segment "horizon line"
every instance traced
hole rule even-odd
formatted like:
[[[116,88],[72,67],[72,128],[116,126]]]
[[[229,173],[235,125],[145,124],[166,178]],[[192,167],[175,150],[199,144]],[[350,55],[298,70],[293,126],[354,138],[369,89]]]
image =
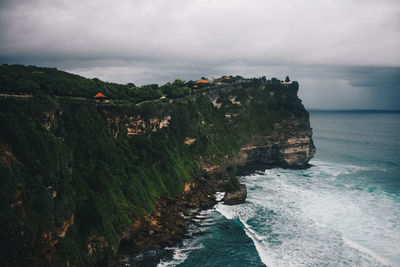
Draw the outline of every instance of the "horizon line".
[[[342,113],[349,112],[367,112],[386,113],[400,113],[400,110],[396,109],[326,109],[312,108],[308,108],[307,111],[312,112],[335,112],[339,113],[344,112]]]

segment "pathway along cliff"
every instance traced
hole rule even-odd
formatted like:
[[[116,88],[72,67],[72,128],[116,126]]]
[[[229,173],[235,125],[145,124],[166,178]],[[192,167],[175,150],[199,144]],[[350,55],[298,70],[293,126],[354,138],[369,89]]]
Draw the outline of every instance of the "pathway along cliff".
[[[274,167],[293,168],[306,168],[315,151],[308,113],[297,96],[298,82],[284,83],[276,79],[231,77],[221,77],[211,86],[178,80],[160,87],[156,85],[139,87],[106,83],[96,79],[88,79],[53,69],[4,64],[0,70],[1,94],[33,94],[28,98],[0,98],[0,172],[4,178],[0,180],[1,218],[0,240],[4,241],[0,250],[2,266],[109,266],[117,264],[118,250],[129,247],[136,251],[147,249],[157,244],[168,244],[180,239],[192,209],[211,206],[215,203],[214,192],[239,189],[235,176]],[[98,93],[100,87],[103,94],[117,100],[112,106],[88,101],[84,103],[74,98],[86,98]],[[166,94],[166,98],[160,100],[160,94]]]

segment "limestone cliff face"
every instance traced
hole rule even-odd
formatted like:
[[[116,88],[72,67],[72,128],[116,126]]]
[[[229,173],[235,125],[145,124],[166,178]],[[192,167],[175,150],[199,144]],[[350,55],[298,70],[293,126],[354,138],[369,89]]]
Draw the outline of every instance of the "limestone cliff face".
[[[152,132],[156,132],[163,128],[168,127],[171,116],[166,116],[159,118],[155,116],[150,118],[146,121],[139,114],[135,116],[129,116],[125,115],[121,116],[111,116],[110,114],[103,110],[106,116],[106,120],[112,132],[114,137],[118,136],[121,125],[126,129],[126,136],[138,135],[144,133],[150,136]]]
[[[246,175],[252,173],[257,170],[263,170],[276,167],[299,169],[310,167],[308,163],[315,153],[315,148],[312,138],[312,130],[310,126],[308,113],[303,113],[303,116],[297,117],[292,116],[275,124],[271,134],[266,136],[256,135],[250,136],[247,141],[233,157],[225,156],[225,160],[219,165],[211,166],[201,159],[199,163],[205,173],[211,176],[225,176],[227,171],[238,175]],[[246,186],[242,184],[239,190],[231,192],[226,192],[223,200],[225,204],[232,205],[243,203],[247,196]]]
[[[262,169],[277,167],[290,168],[305,168],[309,166],[308,163],[315,153],[315,147],[312,138],[312,130],[309,121],[307,117],[296,118],[292,117],[274,125],[274,130],[272,134],[267,136],[254,136],[250,138],[248,144],[241,148],[237,156],[228,161],[228,165],[235,165],[240,173],[244,173]]]
[[[226,155],[219,165],[212,164],[205,158],[199,158],[199,165],[203,171],[210,175],[223,173],[230,169],[235,170],[236,174],[248,174],[257,170],[278,167],[299,169],[309,167],[308,163],[315,153],[315,148],[312,138],[312,131],[309,120],[309,115],[302,105],[297,96],[297,87],[290,88],[284,86],[279,89],[271,89],[267,83],[261,83],[249,91],[245,83],[233,86],[229,86],[208,91],[204,96],[208,98],[215,108],[225,113],[225,118],[229,123],[227,127],[235,130],[248,133],[240,136],[240,149],[231,155]],[[270,134],[263,135],[256,129],[235,128],[235,124],[241,123],[247,120],[268,121],[259,124],[265,125],[264,129],[271,128]],[[269,121],[274,121],[273,125],[267,125]],[[284,102],[293,104],[285,106]],[[251,112],[251,118],[247,116]],[[262,120],[264,116],[268,120]]]
[[[257,170],[263,170],[277,167],[299,169],[310,167],[308,163],[316,152],[312,137],[312,129],[311,129],[308,116],[298,118],[292,117],[274,125],[274,130],[270,135],[264,136],[259,135],[249,136],[248,140],[233,157],[226,157],[222,164],[213,166],[200,159],[199,164],[203,171],[209,175],[218,175],[225,172],[228,169],[234,169],[237,175],[244,175],[249,174]]]

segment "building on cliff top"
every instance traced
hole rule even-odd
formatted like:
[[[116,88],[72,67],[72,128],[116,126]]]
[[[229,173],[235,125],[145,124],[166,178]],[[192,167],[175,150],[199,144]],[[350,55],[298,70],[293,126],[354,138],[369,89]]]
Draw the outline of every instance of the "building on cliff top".
[[[101,99],[105,99],[105,96],[101,93],[99,91],[99,93],[94,96],[94,97],[96,100]]]
[[[281,81],[281,84],[286,85],[292,84],[292,82],[290,81]]]
[[[95,99],[97,103],[104,103],[108,104],[112,102],[110,101],[112,100],[106,99],[105,95],[103,95],[103,94],[99,92],[99,93],[92,97],[96,98]]]

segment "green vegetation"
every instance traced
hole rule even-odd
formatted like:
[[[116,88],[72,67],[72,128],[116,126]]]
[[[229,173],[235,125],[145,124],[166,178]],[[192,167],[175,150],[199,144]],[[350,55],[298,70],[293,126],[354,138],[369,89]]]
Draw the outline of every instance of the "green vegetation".
[[[225,187],[225,191],[228,192],[232,192],[240,190],[240,184],[238,179],[233,174],[229,174],[227,177],[227,179]]]
[[[195,89],[193,81],[186,82],[179,79],[162,86],[150,85],[139,87],[132,84],[122,85],[103,82],[97,79],[88,79],[54,69],[15,65],[1,65],[0,70],[0,94],[33,94],[28,98],[0,97],[0,219],[1,261],[3,266],[31,265],[40,261],[44,254],[54,255],[53,264],[69,261],[76,266],[93,265],[96,259],[88,254],[87,241],[93,236],[104,236],[107,241],[111,242],[132,223],[134,219],[154,210],[156,199],[180,194],[186,182],[195,180],[202,175],[196,161],[201,157],[211,164],[219,164],[224,157],[235,154],[248,137],[256,134],[265,135],[271,133],[274,124],[289,116],[300,116],[306,111],[297,97],[298,83],[294,82],[284,88],[277,79],[244,79],[240,76],[230,77],[229,81],[220,86],[204,85]],[[133,117],[142,120],[143,129],[135,135],[127,135]],[[91,97],[99,91],[114,100],[113,104],[96,103]],[[155,120],[169,118],[168,127],[149,128]],[[58,234],[72,216],[74,220],[65,237]],[[237,187],[237,178],[229,176],[229,187]],[[184,140],[189,137],[197,141],[188,146]],[[56,240],[52,251],[48,251],[50,240]],[[52,233],[52,237],[46,239],[43,233]],[[167,100],[159,100],[163,94],[167,95]]]

